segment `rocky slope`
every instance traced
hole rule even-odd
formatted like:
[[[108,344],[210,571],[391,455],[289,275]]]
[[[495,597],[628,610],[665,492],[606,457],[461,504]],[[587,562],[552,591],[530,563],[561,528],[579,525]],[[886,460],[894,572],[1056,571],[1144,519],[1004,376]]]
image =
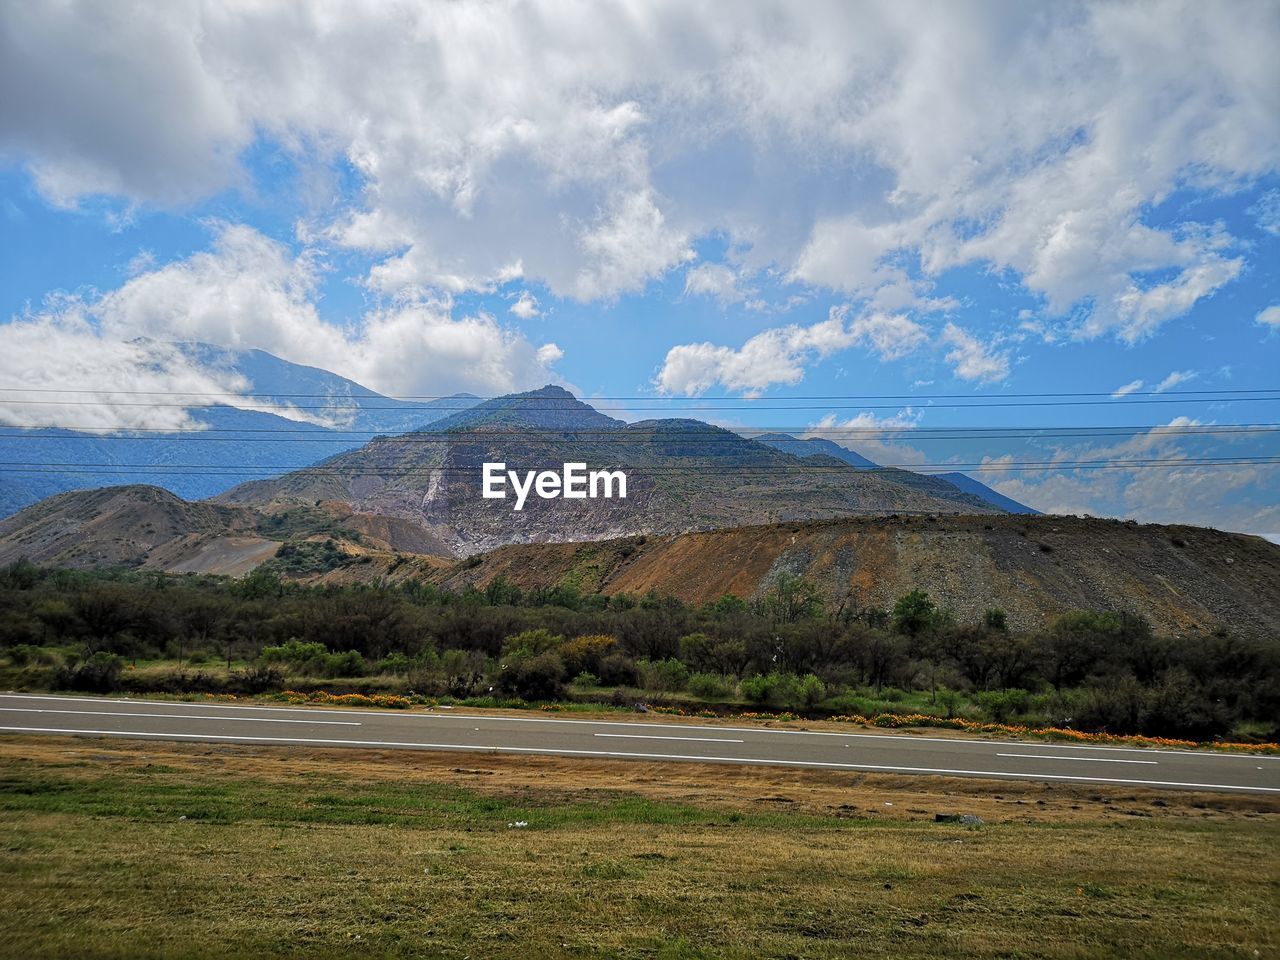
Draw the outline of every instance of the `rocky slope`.
[[[252,508],[185,501],[164,489],[137,485],[57,494],[0,522],[0,566],[23,558],[44,565],[78,568],[135,567],[173,572],[242,575],[274,557],[283,542],[335,541],[346,555],[403,551],[438,555],[447,549],[417,526],[398,519],[357,514],[344,504],[278,507],[264,512]]]
[[[417,525],[460,557],[509,543],[587,541],[633,534],[671,533],[772,522],[891,512],[995,513],[987,502],[944,482],[904,472],[906,480],[861,470],[833,456],[797,457],[698,420],[674,419],[626,423],[609,418],[555,386],[530,393],[500,398],[438,421],[427,431],[385,438],[284,477],[243,484],[218,497],[218,502],[240,506],[341,501],[360,513],[394,517]],[[566,500],[531,497],[520,512],[513,511],[513,500],[485,500],[481,493],[481,465],[498,461],[520,470],[560,469],[565,462],[585,462],[590,469],[625,469],[629,483],[627,499]]]
[[[785,524],[584,544],[512,545],[433,574],[431,578],[452,589],[484,585],[499,576],[526,588],[571,584],[585,592],[644,594],[652,589],[700,605],[728,592],[747,599],[761,595],[785,571],[814,581],[831,604],[888,609],[901,594],[921,587],[963,620],[976,621],[989,606],[1003,608],[1016,628],[1040,627],[1073,608],[1137,611],[1165,632],[1208,631],[1220,625],[1247,632],[1280,635],[1280,547],[1259,538],[1194,527],[1152,525],[1088,518],[1029,516],[940,516],[886,517]]]

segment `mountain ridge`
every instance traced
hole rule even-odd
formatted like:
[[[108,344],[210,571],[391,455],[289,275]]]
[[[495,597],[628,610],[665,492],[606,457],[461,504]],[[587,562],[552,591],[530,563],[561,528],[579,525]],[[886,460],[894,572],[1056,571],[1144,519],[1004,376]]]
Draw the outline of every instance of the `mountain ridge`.
[[[489,400],[408,435],[379,438],[356,450],[341,453],[309,469],[238,485],[215,498],[220,503],[265,506],[273,503],[344,502],[357,512],[395,517],[419,524],[458,555],[471,555],[505,543],[592,540],[641,533],[671,533],[757,523],[893,511],[990,513],[995,508],[947,484],[912,474],[908,483],[896,482],[838,461],[811,463],[730,430],[688,418],[657,419],[626,423],[606,416],[557,386]],[[582,462],[590,469],[624,469],[629,479],[627,500],[530,500],[517,513],[504,501],[483,499],[479,488],[482,464],[501,461],[513,470],[560,470],[564,463]]]

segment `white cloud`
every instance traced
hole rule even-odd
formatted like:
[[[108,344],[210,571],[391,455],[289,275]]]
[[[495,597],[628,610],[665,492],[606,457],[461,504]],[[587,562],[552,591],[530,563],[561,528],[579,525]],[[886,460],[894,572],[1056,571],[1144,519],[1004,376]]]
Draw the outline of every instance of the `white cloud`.
[[[954,365],[955,376],[965,380],[975,380],[985,383],[1000,381],[1009,375],[1009,359],[1007,353],[996,352],[990,344],[985,344],[953,323],[948,322],[943,331],[942,340],[954,348],[946,354],[946,360]]]
[[[1186,430],[1201,425],[1195,420],[1179,416],[1163,427],[1156,427],[1110,446],[1081,445],[1055,448],[1050,455],[1005,456],[1007,462],[1034,459],[1066,464],[1082,461],[1115,462],[1145,460],[1149,465],[1100,469],[1073,469],[1068,466],[1033,471],[979,472],[974,475],[1003,494],[1047,512],[1127,517],[1151,523],[1192,523],[1256,534],[1280,528],[1280,511],[1272,494],[1280,480],[1280,465],[1246,462],[1253,456],[1269,454],[1266,441],[1233,435],[1224,438]],[[1241,463],[1205,464],[1208,458],[1245,460]],[[990,464],[999,465],[1000,458],[989,459]]]
[[[730,267],[717,263],[701,263],[687,270],[684,291],[686,295],[713,297],[723,303],[731,303],[741,300],[743,296],[738,287],[738,276]]]
[[[175,345],[144,341],[126,342],[104,338],[76,300],[60,304],[56,313],[22,317],[0,325],[0,383],[22,385],[24,392],[0,391],[0,422],[15,426],[108,429],[150,428],[183,430],[199,428],[183,407],[142,404],[129,391],[151,391],[167,394],[192,394],[192,403],[202,403],[201,394],[242,393],[251,387],[243,378],[222,371],[201,369]]]
[[[963,264],[1010,270],[1058,316],[1085,300],[1096,305],[1074,334],[1140,340],[1240,275],[1242,257],[1193,229],[1144,223],[1145,211],[1183,186],[1226,192],[1275,171],[1280,142],[1274,63],[1280,8],[1266,3],[1233,5],[1230,15],[1192,0],[1140,4],[1064,3],[1051,6],[905,2],[868,6],[835,2],[724,4],[680,1],[627,6],[545,0],[514,4],[348,4],[287,6],[182,0],[164,4],[65,2],[4,5],[0,15],[0,88],[23,92],[0,101],[0,151],[27,164],[44,196],[62,205],[100,194],[144,204],[182,205],[229,187],[253,188],[239,160],[260,137],[279,145],[304,167],[350,166],[362,181],[359,197],[321,196],[307,213],[317,236],[382,257],[366,279],[379,291],[486,289],[517,272],[560,296],[608,299],[643,286],[689,259],[691,240],[720,233],[730,239],[748,276],[770,265],[796,281],[865,296],[885,286],[882,272],[899,252],[921,262],[926,279]],[[906,310],[904,288],[890,284],[876,309]],[[1165,283],[1145,284],[1154,270],[1172,274]]]
[[[449,300],[413,298],[369,310],[353,325],[341,329],[320,319],[314,304],[321,267],[313,253],[293,254],[288,248],[243,225],[216,225],[212,249],[133,277],[117,289],[90,298],[58,297],[44,313],[16,318],[0,326],[0,340],[5,364],[0,379],[37,386],[21,370],[35,370],[52,385],[84,384],[121,389],[161,389],[156,383],[169,384],[176,391],[221,392],[243,390],[215,371],[197,371],[187,357],[164,341],[200,341],[231,349],[259,348],[296,363],[324,368],[389,395],[437,395],[461,391],[502,394],[561,380],[551,368],[564,354],[555,343],[538,345],[484,313],[455,318]],[[118,426],[136,425],[135,418],[150,415],[149,426],[185,424],[185,413],[135,407],[131,413],[115,406],[103,415]],[[46,423],[80,421],[65,410]],[[15,423],[25,421],[0,405],[0,415]],[[296,419],[305,417],[296,411],[276,411]],[[134,342],[136,337],[154,341],[144,346]],[[102,356],[101,374],[91,367]]]
[[[1261,325],[1270,327],[1280,329],[1280,305],[1272,305],[1259,312],[1255,318],[1255,322]]]
[[[1197,371],[1174,371],[1169,374],[1158,384],[1153,388],[1154,392],[1159,393],[1167,391],[1180,384],[1195,379],[1198,375]]]
[[[737,349],[708,342],[678,345],[670,349],[655,382],[661,392],[675,394],[699,394],[718,383],[730,390],[756,393],[776,384],[794,384],[802,381],[806,365],[859,344],[867,344],[885,359],[897,359],[914,350],[928,338],[922,327],[903,315],[863,314],[846,323],[849,307],[839,306],[829,310],[828,319],[808,326],[794,324],[766,330],[752,337]]]
[[[879,417],[867,410],[841,421],[835,414],[828,414],[812,425],[801,436],[805,438],[816,437],[830,440],[881,465],[897,465],[904,466],[926,463],[926,456],[924,452],[906,443],[899,442],[918,426],[922,415],[920,411],[908,407],[889,417]]]
[[[1247,212],[1253,215],[1258,226],[1263,231],[1272,235],[1280,235],[1280,190],[1273,189],[1265,193]]]
[[[1112,398],[1119,398],[1125,396],[1138,390],[1144,385],[1144,381],[1140,379],[1136,379],[1116,389],[1112,394]]]
[[[928,341],[925,329],[904,314],[876,313],[862,314],[849,324],[849,332],[855,342],[868,342],[884,360],[901,359]]]
[[[573,293],[582,301],[642,290],[648,279],[660,276],[671,268],[694,257],[687,235],[670,228],[650,191],[640,191],[612,197],[612,209],[580,234],[579,246],[586,255],[586,262],[578,274]]]
[[[522,291],[518,299],[510,308],[510,312],[514,314],[521,319],[527,320],[539,316],[541,312],[536,298],[527,291]]]

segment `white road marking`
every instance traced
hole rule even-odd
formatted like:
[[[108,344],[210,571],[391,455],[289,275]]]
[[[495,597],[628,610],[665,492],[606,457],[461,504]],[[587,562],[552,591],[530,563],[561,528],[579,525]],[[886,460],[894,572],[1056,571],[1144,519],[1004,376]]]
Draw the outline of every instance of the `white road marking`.
[[[582,750],[576,749],[362,740],[353,740],[134,732],[82,729],[16,727],[0,726],[0,731],[136,738],[147,737],[167,740],[190,739],[211,742],[252,742],[256,743],[427,749],[478,752],[579,756],[615,758],[698,761],[756,765],[944,775],[962,775],[1010,779],[1034,778],[1055,781],[1072,781],[1121,784],[1155,787],[1174,787],[1262,793],[1280,793],[1280,787],[1270,787],[1080,776],[1045,773],[1014,774],[1004,771],[991,771],[840,763],[712,756]]]
[[[168,714],[148,712],[132,713],[117,711],[64,710],[28,708],[0,707],[0,712],[83,715],[197,720],[208,720],[218,722],[250,722],[361,726],[361,721],[339,721],[213,716],[190,714]]]
[[[650,733],[594,733],[590,736],[607,737],[615,737],[619,740],[685,740],[702,744],[741,744],[742,740],[731,740],[726,737],[665,737],[655,736]]]
[[[1009,746],[1036,745],[1021,741],[1007,741],[958,737],[929,737],[910,734],[874,734],[692,724],[589,720],[536,717],[517,717],[430,713],[409,713],[390,711],[320,708],[315,706],[279,707],[141,700],[126,698],[81,697],[0,693],[0,698],[106,703],[125,703],[138,706],[154,704],[174,707],[186,705],[201,709],[304,713],[338,715],[359,715],[408,720],[460,720],[525,723],[574,724],[636,728],[696,730],[809,737],[833,737],[925,743],[941,743],[953,746]],[[1099,752],[1137,752],[1149,755],[1179,755],[1253,761],[1262,760],[1280,764],[1280,757],[1199,749],[1195,750],[1083,745],[1052,743],[1054,750],[1085,750]]]
[[[1075,762],[1102,762],[1113,763],[1146,764],[1155,765],[1159,761],[1138,760],[1107,758],[1077,757],[1068,757],[1049,755],[1039,755],[1019,753],[996,753],[997,757],[1006,757],[1057,760]]]

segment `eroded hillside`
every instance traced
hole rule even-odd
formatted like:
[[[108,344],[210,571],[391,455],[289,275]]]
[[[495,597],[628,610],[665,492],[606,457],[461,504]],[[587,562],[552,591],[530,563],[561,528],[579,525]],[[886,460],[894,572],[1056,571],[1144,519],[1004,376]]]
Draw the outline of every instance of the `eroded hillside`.
[[[460,589],[502,577],[526,589],[570,583],[585,592],[670,594],[690,603],[707,603],[728,592],[744,598],[756,597],[785,571],[814,581],[831,604],[886,608],[910,589],[923,588],[962,619],[977,619],[989,606],[1003,608],[1016,628],[1035,628],[1072,609],[1126,609],[1142,614],[1163,631],[1207,631],[1221,625],[1248,632],[1280,633],[1280,547],[1259,538],[1194,527],[1150,525],[1088,518],[1007,516],[995,517],[936,516],[864,518],[762,526],[670,536],[636,537],[597,543],[507,546],[431,576],[443,586]]]

